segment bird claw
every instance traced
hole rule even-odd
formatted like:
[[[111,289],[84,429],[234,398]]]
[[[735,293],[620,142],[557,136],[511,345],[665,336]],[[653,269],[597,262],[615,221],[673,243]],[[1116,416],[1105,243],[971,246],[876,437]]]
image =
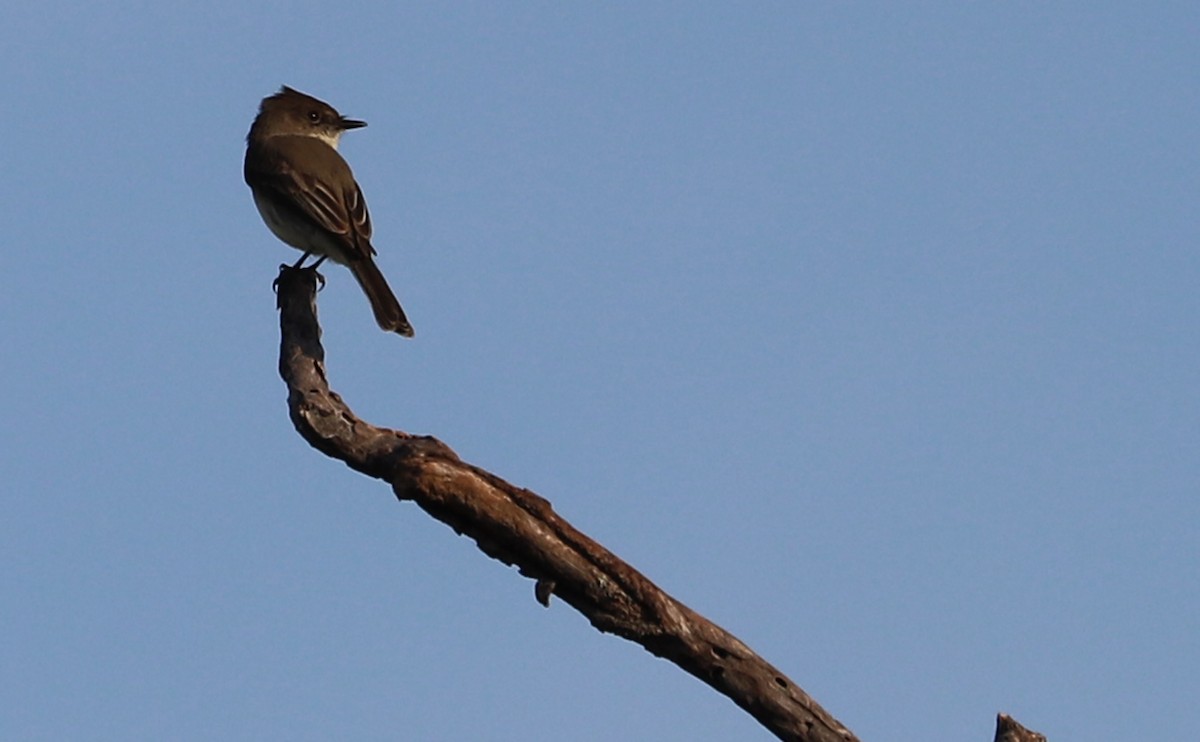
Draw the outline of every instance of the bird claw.
[[[279,269],[281,273],[285,270],[290,270],[311,271],[315,276],[319,284],[318,291],[323,290],[326,284],[326,279],[320,272],[316,270],[321,261],[317,263],[303,268],[299,263],[293,264],[280,264]],[[278,287],[281,279],[278,277],[272,281],[272,289],[278,295]]]

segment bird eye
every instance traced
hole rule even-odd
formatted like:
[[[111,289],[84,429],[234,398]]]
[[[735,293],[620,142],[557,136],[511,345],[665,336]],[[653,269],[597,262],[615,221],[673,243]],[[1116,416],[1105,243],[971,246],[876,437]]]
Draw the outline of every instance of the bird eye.
[[[308,113],[308,118],[311,123],[316,124],[321,122],[321,116],[319,112],[314,110]]]

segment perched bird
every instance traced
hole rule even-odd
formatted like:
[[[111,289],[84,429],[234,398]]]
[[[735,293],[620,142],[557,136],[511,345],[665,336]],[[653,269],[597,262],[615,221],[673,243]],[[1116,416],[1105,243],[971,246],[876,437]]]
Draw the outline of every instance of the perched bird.
[[[376,252],[371,243],[372,228],[365,200],[348,164],[337,151],[340,138],[345,131],[366,126],[364,121],[345,118],[327,103],[283,85],[280,91],[263,99],[248,135],[243,174],[263,221],[279,239],[304,253],[296,264],[299,268],[310,255],[320,256],[312,267],[320,265],[326,258],[348,267],[366,294],[380,328],[408,337],[414,334],[400,304],[373,259]]]

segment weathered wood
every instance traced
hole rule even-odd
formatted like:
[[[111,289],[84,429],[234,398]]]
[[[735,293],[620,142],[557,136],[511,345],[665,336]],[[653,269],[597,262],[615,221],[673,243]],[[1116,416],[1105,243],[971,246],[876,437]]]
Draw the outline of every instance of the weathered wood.
[[[1006,714],[1000,713],[997,718],[997,724],[994,742],[1047,742],[1047,738],[1041,734],[1027,729]]]
[[[281,326],[280,373],[287,385],[289,413],[297,430],[313,447],[363,473],[390,483],[397,498],[411,501],[461,534],[471,537],[485,554],[518,568],[520,573],[535,580],[535,597],[547,606],[553,594],[582,613],[596,628],[636,642],[655,655],[671,661],[734,701],[779,738],[804,742],[848,742],[858,739],[785,675],[728,632],[664,592],[651,581],[559,516],[547,500],[463,461],[441,441],[372,425],[362,420],[328,386],[316,310],[317,272],[283,266],[276,282]]]

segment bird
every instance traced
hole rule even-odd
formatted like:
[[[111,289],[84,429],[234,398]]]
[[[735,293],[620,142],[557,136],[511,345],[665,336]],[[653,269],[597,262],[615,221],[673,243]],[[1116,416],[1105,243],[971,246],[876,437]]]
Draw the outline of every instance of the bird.
[[[411,338],[414,332],[397,298],[375,262],[371,223],[366,201],[348,163],[337,150],[343,132],[367,126],[364,121],[344,117],[329,104],[285,85],[278,92],[263,98],[248,135],[243,174],[261,218],[277,238],[304,253],[293,267],[300,268],[309,256],[320,256],[309,268],[316,268],[327,259],[348,267],[368,299],[380,329]]]

